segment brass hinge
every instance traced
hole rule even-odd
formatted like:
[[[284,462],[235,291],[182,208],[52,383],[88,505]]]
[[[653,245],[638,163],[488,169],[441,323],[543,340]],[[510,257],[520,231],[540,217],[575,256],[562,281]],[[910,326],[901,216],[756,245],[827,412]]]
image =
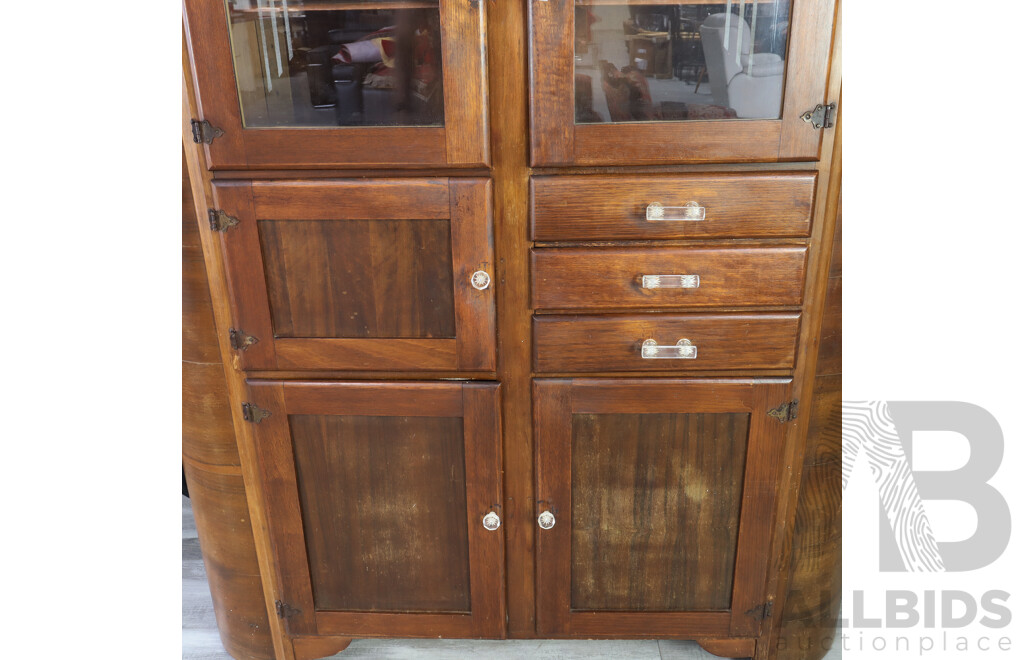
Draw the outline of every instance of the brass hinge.
[[[192,119],[191,125],[194,142],[198,144],[211,144],[214,139],[224,135],[224,130],[212,125],[209,121]]]
[[[271,416],[271,412],[250,403],[242,403],[243,417],[246,421],[253,423],[258,424],[265,419]]]
[[[836,103],[831,103],[827,105],[818,104],[815,108],[804,113],[801,117],[802,120],[811,124],[814,129],[832,128],[834,125],[834,116],[836,108]]]
[[[275,610],[278,618],[284,619],[292,617],[301,613],[301,609],[295,608],[280,600],[275,600]]]
[[[242,351],[246,350],[251,345],[258,343],[259,339],[256,337],[249,335],[242,331],[231,328],[229,330],[230,345],[233,350]]]
[[[796,399],[782,404],[768,411],[768,415],[781,423],[785,423],[797,419],[798,407],[799,402]]]
[[[222,210],[212,209],[208,209],[208,218],[210,227],[212,231],[223,232],[239,224],[239,219]]]
[[[769,602],[759,605],[747,611],[746,614],[752,617],[758,621],[764,621],[772,616],[774,601],[769,601]]]

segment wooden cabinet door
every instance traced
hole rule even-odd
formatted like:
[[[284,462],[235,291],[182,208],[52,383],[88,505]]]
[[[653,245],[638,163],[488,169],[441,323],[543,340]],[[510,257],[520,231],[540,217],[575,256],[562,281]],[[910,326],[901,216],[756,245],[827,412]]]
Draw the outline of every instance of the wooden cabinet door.
[[[534,166],[663,164],[698,161],[738,162],[818,159],[822,134],[801,118],[804,113],[832,100],[825,98],[836,4],[834,0],[750,0],[725,3],[696,0],[675,3],[658,0],[531,0],[531,161]]]
[[[248,416],[254,420],[254,442],[279,581],[279,606],[291,635],[451,637],[501,637],[504,629],[503,527],[485,529],[484,516],[501,517],[499,385],[492,383],[305,383],[249,381]]]
[[[789,399],[790,380],[574,380],[538,380],[534,383],[537,483],[537,626],[540,636],[709,637],[757,637],[765,607],[768,549],[788,424],[768,414]]]
[[[222,132],[204,147],[211,169],[343,167],[483,166],[489,163],[484,34],[486,3],[461,0],[366,1],[320,0],[185,0],[186,31],[200,117]]]
[[[216,183],[215,200],[227,226],[219,233],[227,271],[240,365],[245,369],[382,371],[387,370],[451,371],[486,371],[495,369],[495,325],[490,186],[489,180],[440,178]]]

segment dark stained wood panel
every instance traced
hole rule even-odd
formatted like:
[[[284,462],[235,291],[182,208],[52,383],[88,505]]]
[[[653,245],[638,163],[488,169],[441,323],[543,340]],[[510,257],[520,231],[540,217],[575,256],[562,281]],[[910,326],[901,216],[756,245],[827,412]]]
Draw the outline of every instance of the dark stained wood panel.
[[[798,305],[802,301],[807,247],[751,248],[544,248],[532,250],[532,301],[535,309],[662,308],[683,307],[781,305]],[[699,286],[695,288],[642,288],[643,275],[695,275],[699,277]]]
[[[259,223],[275,337],[363,338],[455,338],[455,314],[450,226],[448,220],[401,220],[285,221],[263,220]]]
[[[730,605],[749,417],[746,413],[721,414],[576,414],[572,416],[572,586],[571,605],[574,610],[697,611],[727,610]]]
[[[792,173],[722,174],[661,176],[577,175],[535,177],[531,179],[531,238],[540,241],[577,240],[683,239],[688,238],[807,236],[810,230],[816,175],[813,171]],[[705,219],[700,221],[647,221],[646,207],[654,202],[666,207],[681,207],[693,201],[705,208]]]
[[[290,220],[295,219],[318,220],[339,220],[442,219],[450,216],[450,201],[449,180],[444,178],[412,179],[399,179],[383,178],[370,181],[347,179],[320,181],[307,180],[274,182],[270,181],[255,182],[252,186],[253,203],[258,219]]]
[[[294,445],[296,473],[315,603],[318,610],[388,612],[470,612],[465,453],[461,417],[405,417],[294,415],[289,417]]]

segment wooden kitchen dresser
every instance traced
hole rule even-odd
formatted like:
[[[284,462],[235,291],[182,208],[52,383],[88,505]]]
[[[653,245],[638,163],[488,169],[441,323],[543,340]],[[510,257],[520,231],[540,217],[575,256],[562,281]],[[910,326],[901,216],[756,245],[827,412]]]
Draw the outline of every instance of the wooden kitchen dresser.
[[[226,647],[239,658],[309,659],[330,656],[360,637],[696,639],[709,652],[728,657],[820,658],[832,633],[837,601],[834,472],[806,462],[834,432],[836,332],[826,314],[841,181],[840,5],[832,0],[662,3],[656,0],[365,0],[185,0],[182,132],[217,336],[206,352],[223,360],[226,397],[238,450],[211,464],[193,408],[187,408],[186,468],[245,488],[205,492],[195,503],[206,560],[225,576],[215,600],[222,622],[250,620],[271,629],[240,642],[241,626],[221,624]],[[244,507],[245,526],[228,526],[202,508]],[[242,585],[255,556],[263,598]],[[241,557],[247,566],[220,566]]]

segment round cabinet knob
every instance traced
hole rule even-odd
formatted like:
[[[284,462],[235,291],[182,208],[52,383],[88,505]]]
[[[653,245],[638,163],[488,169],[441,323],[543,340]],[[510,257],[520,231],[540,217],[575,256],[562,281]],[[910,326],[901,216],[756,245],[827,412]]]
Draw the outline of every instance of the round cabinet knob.
[[[486,530],[492,531],[497,530],[501,524],[500,518],[497,513],[492,511],[483,516],[482,523]]]
[[[478,290],[486,290],[490,285],[491,280],[490,276],[486,271],[478,270],[471,275],[471,285]]]
[[[543,511],[538,517],[538,524],[541,528],[546,530],[554,527],[556,522],[554,514],[549,511]]]

